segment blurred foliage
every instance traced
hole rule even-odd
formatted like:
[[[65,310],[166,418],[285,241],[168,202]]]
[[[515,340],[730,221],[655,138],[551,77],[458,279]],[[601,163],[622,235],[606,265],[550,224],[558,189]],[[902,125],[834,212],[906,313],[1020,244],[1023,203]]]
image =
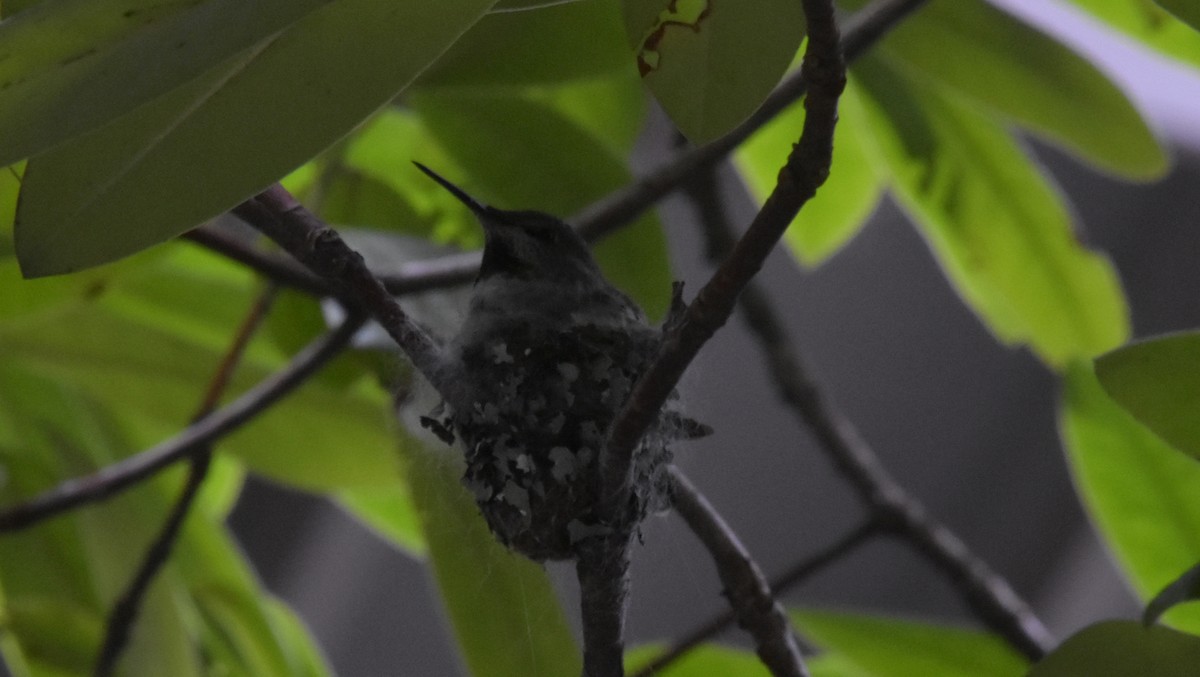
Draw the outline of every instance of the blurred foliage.
[[[186,425],[240,321],[264,285],[243,267],[185,244],[163,243],[280,179],[324,218],[399,260],[480,245],[481,235],[467,211],[410,165],[420,160],[497,206],[574,214],[634,179],[627,164],[653,99],[694,144],[717,138],[747,118],[795,63],[805,26],[796,1],[756,0],[713,7],[709,0],[548,2],[535,0],[186,2],[87,0],[5,0],[0,12],[0,202],[0,508],[117,461],[170,437]],[[1027,347],[1064,378],[1063,435],[1080,494],[1140,595],[1158,598],[1169,626],[1200,632],[1193,585],[1168,586],[1200,559],[1200,483],[1198,456],[1196,339],[1190,334],[1115,349],[1091,368],[1088,361],[1128,340],[1128,309],[1111,263],[1076,239],[1070,206],[1024,145],[1025,133],[1051,142],[1104,173],[1150,181],[1165,172],[1167,157],[1124,94],[1080,54],[982,0],[931,0],[855,65],[842,105],[832,177],[784,236],[787,248],[804,265],[819,266],[854,236],[886,192],[903,206],[963,300],[1002,343]],[[341,357],[282,403],[218,445],[217,464],[167,569],[154,584],[121,666],[126,674],[318,675],[328,671],[302,623],[262,589],[222,523],[248,471],[329,498],[403,552],[429,560],[468,667],[477,675],[562,675],[578,671],[578,653],[544,572],[496,546],[457,483],[458,462],[394,417],[392,391],[414,387],[396,357],[363,347]],[[0,538],[0,653],[15,676],[88,674],[107,614],[178,492],[183,474],[176,468],[112,500]],[[827,652],[812,665],[815,675],[1019,675],[1026,667],[992,636],[866,615],[796,612],[793,620]],[[661,225],[651,212],[597,245],[605,272],[656,318],[666,310],[672,276]],[[1195,3],[1187,1],[1072,0],[1081,10],[1185,65],[1200,66]],[[1070,640],[1034,674],[1097,674],[1112,653],[1147,662],[1195,653],[1194,637],[1107,623]],[[299,292],[283,292],[236,374],[228,400],[268,376],[328,325],[327,310]],[[735,151],[735,165],[754,197],[766,199],[804,121],[803,107],[795,103]],[[761,673],[751,653],[707,645],[668,669],[669,676]],[[866,0],[844,0],[841,9],[860,10]]]

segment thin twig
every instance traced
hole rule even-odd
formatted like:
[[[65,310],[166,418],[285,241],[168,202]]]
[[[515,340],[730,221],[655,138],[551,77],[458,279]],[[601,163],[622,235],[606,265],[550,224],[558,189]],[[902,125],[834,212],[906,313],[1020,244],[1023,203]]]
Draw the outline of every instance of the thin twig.
[[[212,447],[211,443],[196,446],[193,450],[185,485],[159,533],[148,549],[132,581],[116,601],[107,619],[105,634],[93,671],[95,677],[106,677],[113,672],[150,585],[167,561],[185,520],[211,467]],[[235,333],[230,347],[219,364],[192,419],[193,424],[213,412],[226,390],[251,338],[261,325],[276,295],[277,287],[272,284],[257,298]]]
[[[335,294],[334,286],[301,266],[295,259],[263,250],[221,228],[207,224],[195,228],[185,233],[181,237],[247,266],[277,284],[297,289],[318,296],[330,296]]]
[[[94,677],[107,677],[113,673],[119,658],[127,643],[130,631],[137,618],[143,598],[157,574],[166,563],[186,517],[208,473],[212,459],[211,448],[206,444],[192,452],[187,478],[183,489],[161,530],[148,549],[132,581],[113,606],[107,619],[105,634],[93,671]]]
[[[29,500],[10,506],[0,514],[0,532],[17,530],[81,505],[105,499],[186,456],[199,446],[208,444],[228,434],[252,419],[303,383],[330,360],[341,352],[366,319],[362,314],[352,314],[342,324],[319,337],[299,352],[285,368],[262,381],[233,402],[185,429],[172,438],[150,449],[106,467],[91,475],[66,481]]]
[[[739,303],[746,322],[763,347],[782,398],[810,428],[839,471],[846,477],[864,502],[873,510],[881,527],[905,540],[944,572],[978,618],[1020,652],[1033,660],[1042,656],[1053,643],[1049,633],[1011,586],[968,548],[951,530],[929,515],[921,503],[894,480],[848,419],[837,410],[816,384],[763,291],[753,283],[744,288]],[[703,218],[710,254],[723,252],[735,242],[726,218]]]
[[[786,613],[772,595],[772,590],[761,570],[732,530],[715,509],[678,468],[671,467],[673,506],[707,549],[715,564],[731,607],[737,616],[739,625],[755,639],[757,655],[775,677],[805,677],[809,674],[805,667]]]
[[[349,247],[336,232],[303,206],[282,185],[276,184],[232,210],[235,214],[273,240],[312,271],[340,288],[371,314],[406,354],[419,372],[426,377],[438,392],[445,396],[448,387],[440,371],[440,351],[437,341],[422,327],[408,316],[389,292],[367,267],[361,255]]]
[[[810,40],[801,70],[810,86],[805,101],[806,114],[802,134],[780,173],[778,183],[737,245],[691,304],[680,323],[665,335],[661,348],[614,421],[605,447],[603,497],[617,505],[629,487],[633,451],[643,432],[655,417],[688,365],[711,336],[729,318],[740,290],[753,278],[803,204],[812,197],[828,175],[832,153],[832,139],[837,117],[837,102],[845,83],[845,65],[842,59],[832,4],[829,0],[803,0]]]
[[[777,596],[808,579],[829,565],[841,559],[879,532],[878,526],[869,520],[828,547],[788,568],[785,573],[771,580],[769,589]],[[676,641],[659,656],[636,672],[632,677],[651,677],[702,643],[711,639],[730,626],[738,619],[733,608],[724,611],[701,624]]]
[[[212,225],[203,225],[185,233],[182,237],[243,264],[276,283],[318,296],[337,296],[340,292],[332,283],[306,269],[293,258],[279,255],[260,249]],[[396,273],[378,275],[378,279],[392,296],[397,296],[469,283],[477,273],[480,261],[480,252],[463,252],[421,261],[414,261],[403,264]],[[352,304],[354,300],[344,295],[339,298],[345,303]]]

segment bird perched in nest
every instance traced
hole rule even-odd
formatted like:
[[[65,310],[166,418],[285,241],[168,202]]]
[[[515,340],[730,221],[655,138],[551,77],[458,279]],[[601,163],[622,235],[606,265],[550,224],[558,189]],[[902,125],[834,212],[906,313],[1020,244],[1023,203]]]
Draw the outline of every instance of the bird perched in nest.
[[[450,442],[456,434],[466,447],[466,471],[463,480],[495,535],[509,547],[535,560],[572,558],[583,540],[635,527],[646,515],[669,507],[667,468],[671,458],[669,441],[706,435],[711,430],[668,409],[646,433],[635,452],[633,488],[627,504],[606,519],[599,516],[601,453],[614,418],[659,347],[660,332],[648,325],[641,309],[606,280],[583,240],[565,221],[537,211],[508,211],[485,205],[418,162],[417,166],[469,208],[482,224],[486,243],[464,324],[446,349],[441,382],[450,384],[443,394],[451,412],[443,419],[422,418],[422,423]]]

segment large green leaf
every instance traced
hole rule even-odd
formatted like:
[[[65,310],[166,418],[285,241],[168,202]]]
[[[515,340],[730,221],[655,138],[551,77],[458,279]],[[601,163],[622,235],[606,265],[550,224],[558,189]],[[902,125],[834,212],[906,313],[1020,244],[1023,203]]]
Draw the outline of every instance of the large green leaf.
[[[329,0],[273,0],[249,3],[238,0],[62,0],[44,3],[0,25],[0,143],[0,166],[30,156],[66,139],[93,128],[192,79],[231,56],[276,33]]]
[[[1069,369],[1061,419],[1062,434],[1068,451],[1075,482],[1091,516],[1140,598],[1148,600],[1200,559],[1200,465],[1174,450],[1107,397],[1088,365],[1078,364]],[[1200,629],[1200,608],[1186,604],[1169,611],[1165,617],[1170,624],[1195,632]]]
[[[451,0],[434,4],[419,1],[340,0],[313,12],[272,39],[252,47],[193,81],[93,132],[78,137],[33,160],[27,170],[17,219],[16,246],[25,276],[58,274],[114,260],[169,238],[252,195],[336,140],[389,100],[437,56],[490,6],[492,0]]]
[[[959,293],[1003,343],[1027,344],[1044,360],[1055,367],[1077,356],[1091,356],[1122,343],[1128,333],[1127,311],[1117,276],[1106,258],[1085,248],[1075,235],[1061,196],[1004,129],[974,109],[908,77],[882,60],[866,57],[854,69],[867,101],[866,107],[882,153],[890,167],[896,196],[923,233]]]
[[[635,48],[638,67],[645,83],[684,135],[694,142],[703,143],[729,131],[756,110],[776,84],[792,60],[804,34],[805,20],[800,3],[790,0],[744,0],[715,7],[713,0],[622,0],[628,42]]]
[[[889,36],[880,49],[892,59],[922,76],[937,81],[1061,145],[1102,169],[1131,178],[1148,179],[1160,176],[1167,168],[1167,158],[1143,118],[1118,87],[1091,63],[1065,45],[981,0],[933,0]]]
[[[1200,375],[1200,332],[1189,332],[1141,341],[1124,346],[1100,357],[1096,362],[1096,374],[1108,394],[1138,420],[1174,446],[1200,460]]]
[[[468,190],[478,192],[480,198],[508,209],[531,208],[563,216],[577,211],[594,200],[627,183],[631,178],[622,158],[605,143],[546,103],[508,95],[438,93],[414,95],[413,103],[427,127],[460,167],[468,169],[471,180],[462,182]],[[609,279],[636,299],[651,317],[661,317],[669,301],[671,279],[664,236],[656,218],[649,214],[601,243],[596,249],[597,258]]]
[[[1200,638],[1159,626],[1145,627],[1133,621],[1106,621],[1088,627],[1071,637],[1028,672],[1028,677],[1125,677],[1144,675],[1148,677],[1193,677],[1200,662]]]
[[[793,623],[819,645],[835,652],[875,677],[923,677],[935,675],[939,677],[1014,677],[1023,673],[1028,664],[999,638],[980,632],[892,618],[840,612],[803,610],[792,612]]]
[[[504,548],[496,541],[460,480],[463,468],[459,451],[443,448],[433,449],[414,444],[406,447],[408,477],[419,510],[435,578],[464,657],[473,674],[479,677],[556,677],[579,674],[580,658],[568,625],[544,570],[529,560]]]
[[[1193,0],[1155,0],[1159,5],[1165,8],[1177,17],[1191,26],[1194,30],[1200,30],[1200,5]]]
[[[1119,31],[1166,55],[1196,66],[1200,66],[1200,33],[1149,0],[1115,2],[1111,0],[1070,0],[1075,4]],[[1182,0],[1183,4],[1195,3],[1190,0]]]
[[[784,240],[792,254],[805,264],[816,265],[831,255],[856,234],[874,209],[884,188],[884,177],[877,151],[872,145],[871,133],[857,89],[851,81],[839,101],[839,121],[835,131],[833,162],[829,178],[813,198],[806,203],[786,232]],[[754,134],[736,151],[735,160],[750,189],[758,199],[765,200],[776,186],[778,175],[801,131],[804,118],[804,108],[797,103]]]
[[[415,83],[413,87],[489,87],[556,83],[624,71],[636,78],[634,66],[630,61],[619,8],[615,1],[598,2],[570,2],[542,8],[537,11],[490,13],[477,23]]]

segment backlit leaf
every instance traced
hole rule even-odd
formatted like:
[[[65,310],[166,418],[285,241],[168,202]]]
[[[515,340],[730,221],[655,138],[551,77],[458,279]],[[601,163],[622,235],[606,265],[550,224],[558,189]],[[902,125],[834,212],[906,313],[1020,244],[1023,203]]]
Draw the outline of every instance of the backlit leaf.
[[[1132,414],[1137,420],[1174,446],[1200,460],[1200,376],[1200,332],[1187,332],[1179,334],[1143,340],[1124,346],[1102,356],[1096,360],[1096,374],[1109,396]]]
[[[718,5],[714,0],[623,0],[625,27],[643,80],[683,134],[696,143],[703,143],[729,131],[758,108],[791,63],[805,32],[805,20],[800,3],[789,0],[746,0]]]
[[[819,645],[850,661],[874,677],[923,677],[929,675],[944,677],[1014,677],[1023,673],[1027,663],[998,637],[973,630],[856,613],[797,610],[791,613],[795,625]]]
[[[901,205],[909,212],[959,293],[1004,344],[1026,344],[1051,366],[1061,365],[1073,357],[1094,355],[1122,343],[1128,333],[1127,312],[1120,284],[1108,260],[1084,247],[1076,237],[1060,194],[1004,129],[972,108],[934,88],[910,79],[883,61],[868,56],[853,69],[863,90],[871,125],[893,178],[892,186]]]
[[[1200,464],[1173,449],[1108,398],[1087,364],[1076,364],[1068,371],[1060,424],[1076,486],[1095,524],[1141,600],[1148,600],[1200,559]],[[1164,616],[1170,625],[1195,632],[1200,629],[1200,609],[1191,604],[1174,608]]]
[[[1192,677],[1200,663],[1200,637],[1182,633],[1160,626],[1146,626],[1130,621],[1105,621],[1088,627],[1069,638],[1059,647],[1030,670],[1027,677],[1128,677],[1136,675],[1159,677]]]

